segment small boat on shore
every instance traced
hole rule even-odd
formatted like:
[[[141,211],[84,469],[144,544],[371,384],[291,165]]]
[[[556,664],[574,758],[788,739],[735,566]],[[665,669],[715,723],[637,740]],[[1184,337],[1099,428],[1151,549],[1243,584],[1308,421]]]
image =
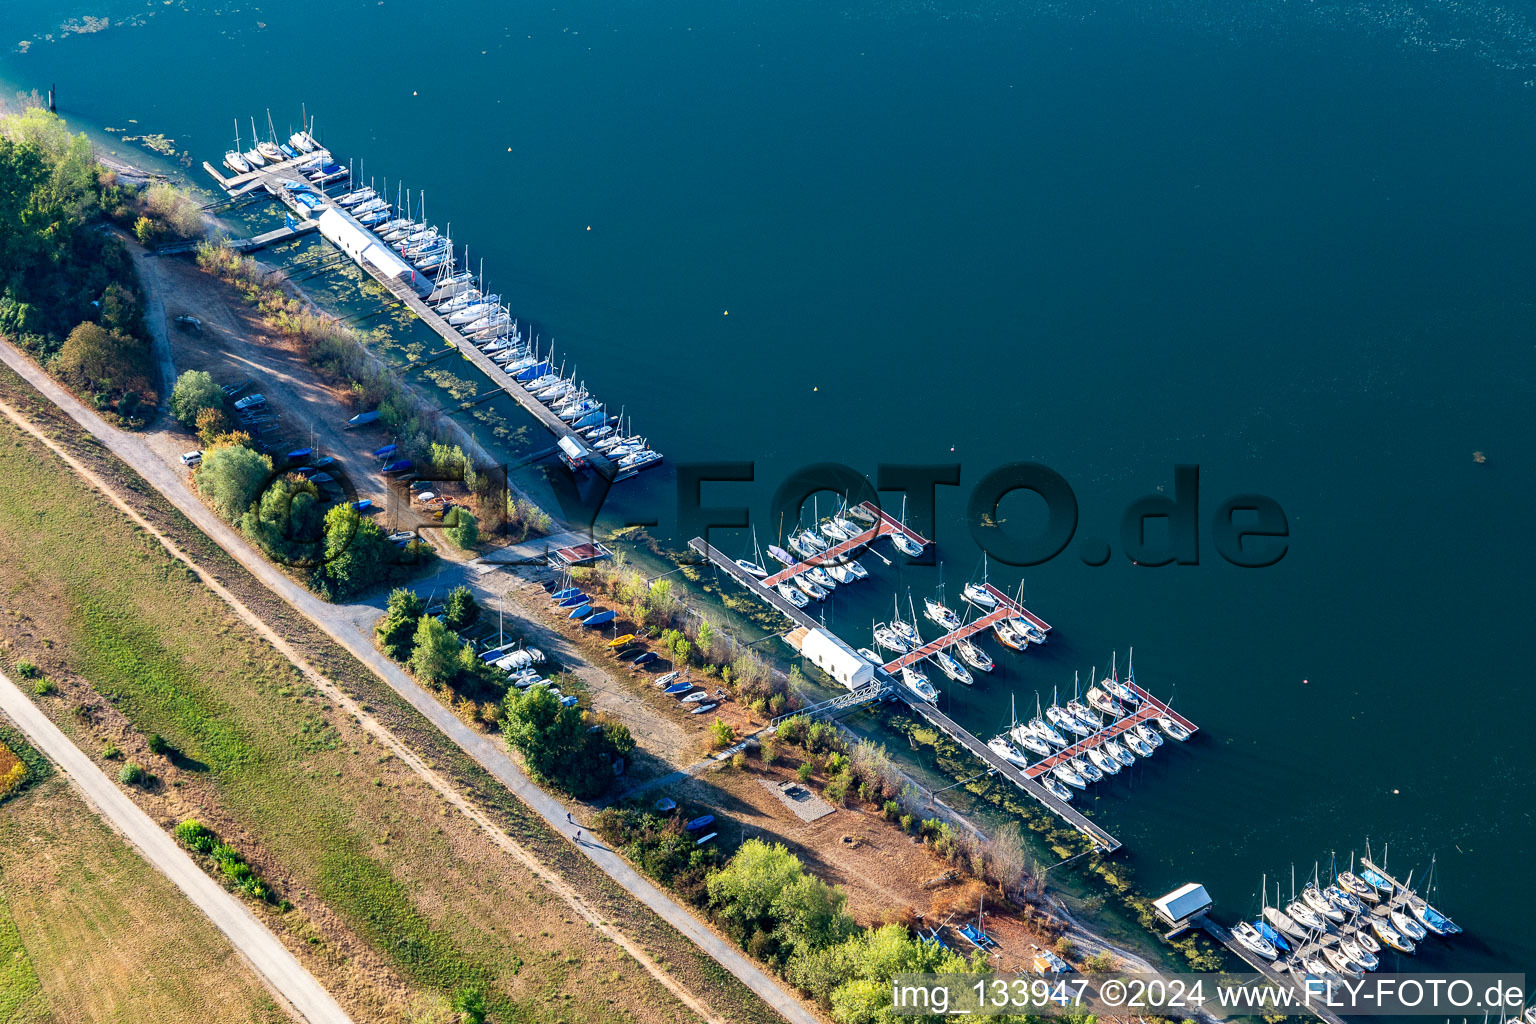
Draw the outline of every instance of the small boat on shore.
[[[718,704],[714,702],[705,703],[690,711],[690,714],[695,715],[704,714],[717,708]]]
[[[672,671],[663,675],[656,680],[654,685],[659,688],[664,688],[671,685],[676,682],[681,674],[681,671]]]

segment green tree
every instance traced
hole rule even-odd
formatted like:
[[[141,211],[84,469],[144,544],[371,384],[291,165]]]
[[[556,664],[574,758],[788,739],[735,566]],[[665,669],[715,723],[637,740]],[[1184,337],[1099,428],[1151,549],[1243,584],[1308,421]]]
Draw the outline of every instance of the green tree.
[[[448,684],[454,677],[458,669],[458,656],[464,642],[434,616],[422,615],[413,638],[413,650],[409,660],[409,666],[414,675],[422,682],[435,687]]]
[[[199,417],[205,410],[216,409],[221,410],[226,396],[208,372],[199,370],[186,370],[177,378],[170,397],[170,412],[184,425],[192,428],[200,425]]]
[[[733,727],[718,717],[709,725],[709,734],[713,748],[718,750],[730,745],[735,740],[735,732]]]
[[[407,661],[414,649],[414,637],[419,625],[419,621],[425,612],[425,601],[413,591],[407,588],[398,588],[390,594],[385,614],[376,625],[376,633],[381,649],[394,661]]]
[[[444,605],[444,616],[447,627],[456,631],[461,631],[474,625],[479,619],[481,610],[468,586],[461,585],[449,593]]]
[[[808,953],[844,939],[856,930],[852,919],[843,911],[844,893],[805,873],[801,862],[781,844],[768,844],[755,839],[746,841],[723,869],[708,878],[707,897],[718,921],[743,945],[759,934],[768,938],[757,942],[768,959],[781,964],[798,952]]]
[[[205,453],[203,460],[194,473],[194,480],[198,490],[225,519],[235,521],[249,509],[271,477],[272,465],[270,458],[242,445],[228,445]]]
[[[478,521],[467,509],[455,506],[445,520],[445,531],[453,542],[462,550],[472,550],[480,539]]]

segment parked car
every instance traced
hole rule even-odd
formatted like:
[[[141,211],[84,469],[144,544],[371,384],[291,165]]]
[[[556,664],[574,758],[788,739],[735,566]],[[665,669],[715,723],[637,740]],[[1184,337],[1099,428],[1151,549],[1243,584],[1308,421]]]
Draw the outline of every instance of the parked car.
[[[188,467],[195,467],[201,464],[202,458],[202,452],[198,449],[181,454],[180,458],[181,462]]]

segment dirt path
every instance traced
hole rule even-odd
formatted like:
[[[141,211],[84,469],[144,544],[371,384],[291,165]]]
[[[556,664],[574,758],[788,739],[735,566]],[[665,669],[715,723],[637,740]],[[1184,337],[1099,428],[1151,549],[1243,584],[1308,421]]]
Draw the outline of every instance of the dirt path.
[[[213,879],[49,720],[9,678],[0,673],[0,708],[38,748],[57,764],[93,809],[189,898],[229,940],[274,993],[309,1024],[352,1024],[351,1018],[282,943],[251,911]]]
[[[410,705],[546,821],[556,831],[568,835],[567,810],[559,801],[533,783],[497,742],[471,729],[372,645],[367,631],[377,608],[327,604],[276,569],[191,493],[182,475],[141,437],[110,427],[9,344],[0,344],[0,358],[146,479],[198,527],[261,582],[312,621],[384,681]],[[577,846],[600,869],[739,979],[778,1013],[797,1024],[815,1024],[816,1018],[796,997],[635,870],[617,853],[588,839]],[[0,409],[47,445],[129,513],[133,514],[108,486],[7,406]],[[659,966],[627,945],[649,972],[671,988],[676,984]],[[176,557],[190,561],[157,533]]]

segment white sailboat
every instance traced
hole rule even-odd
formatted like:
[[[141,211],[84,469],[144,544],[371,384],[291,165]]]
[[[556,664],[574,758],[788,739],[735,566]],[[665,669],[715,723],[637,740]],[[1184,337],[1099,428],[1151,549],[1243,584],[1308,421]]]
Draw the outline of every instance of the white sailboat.
[[[970,673],[954,658],[946,652],[938,651],[931,658],[950,679],[968,686],[973,685],[974,680]]]
[[[967,639],[958,641],[956,647],[962,660],[969,666],[980,671],[989,672],[993,671],[995,667],[993,660],[978,646]]]
[[[807,596],[799,590],[786,583],[779,583],[776,588],[781,597],[788,601],[794,606],[802,609],[808,606],[809,600]]]
[[[923,546],[902,531],[892,531],[888,535],[893,545],[899,550],[910,557],[920,557],[923,553]],[[906,528],[905,517],[906,500],[904,496],[899,523]]]
[[[963,599],[972,604],[988,612],[997,606],[997,598],[988,590],[987,573],[987,555],[983,553],[982,578],[981,583],[971,582],[966,584],[962,592]]]
[[[923,700],[928,703],[937,704],[938,694],[925,675],[911,666],[904,666],[901,670],[900,675],[903,683]]]

